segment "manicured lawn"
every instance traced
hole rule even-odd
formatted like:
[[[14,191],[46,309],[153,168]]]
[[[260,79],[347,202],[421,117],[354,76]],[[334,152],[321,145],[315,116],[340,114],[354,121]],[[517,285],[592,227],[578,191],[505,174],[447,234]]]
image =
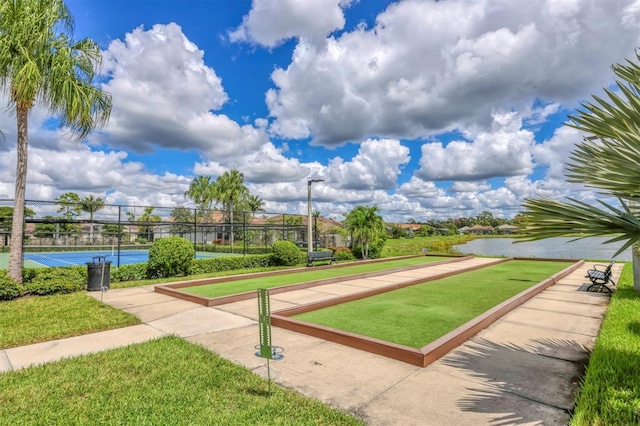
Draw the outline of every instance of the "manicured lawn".
[[[409,239],[405,238],[395,239],[390,238],[385,241],[385,244],[381,252],[381,257],[390,257],[422,254],[422,248],[428,248],[429,253],[448,254],[459,254],[459,252],[452,246],[465,243],[477,237],[467,235],[453,235],[449,236],[416,237]]]
[[[504,263],[426,283],[405,288],[363,299],[295,316],[296,319],[415,348],[420,348],[442,336],[500,303],[571,265],[565,262],[529,261],[518,260]]]
[[[362,425],[362,422],[342,412],[329,408],[318,402],[272,384],[271,396],[267,396],[268,384],[265,380],[245,369],[221,358],[202,347],[185,341],[177,337],[170,336],[145,343],[60,361],[0,375],[0,423],[10,425],[257,425]]]
[[[425,257],[418,257],[394,260],[376,263],[369,263],[355,264],[352,266],[337,268],[319,269],[308,268],[300,272],[260,278],[254,278],[226,283],[222,283],[182,288],[179,290],[211,298],[223,296],[256,290],[260,288],[270,288],[318,280],[363,273],[379,271],[421,264],[426,264],[437,261],[445,260],[451,258],[431,256]]]
[[[8,348],[111,329],[132,325],[139,324],[140,320],[135,316],[101,303],[92,297],[83,292],[49,296],[27,297],[10,301],[0,301],[0,349]]]
[[[618,290],[613,294],[603,323],[590,359],[583,384],[577,396],[575,413],[570,425],[577,426],[596,425],[600,426],[611,425],[640,425],[640,293],[633,290],[633,271],[631,263],[626,263],[618,284]]]

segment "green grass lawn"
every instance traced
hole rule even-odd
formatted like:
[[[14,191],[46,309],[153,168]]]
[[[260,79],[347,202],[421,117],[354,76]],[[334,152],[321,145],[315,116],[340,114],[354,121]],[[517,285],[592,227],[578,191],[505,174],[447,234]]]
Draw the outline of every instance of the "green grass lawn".
[[[243,368],[223,359],[202,347],[185,341],[177,337],[170,336],[145,343],[46,364],[0,375],[0,423],[8,425],[239,425],[361,425],[361,421],[321,403],[275,385],[271,385],[271,396],[268,396],[268,384],[265,380]]]
[[[617,291],[613,294],[590,360],[582,386],[577,395],[575,413],[570,423],[574,426],[595,425],[599,426],[614,425],[640,425],[640,293],[633,290],[633,272],[631,263],[626,263],[619,281]]]
[[[500,264],[430,282],[425,283],[295,316],[296,319],[419,349],[511,297],[571,265],[567,262],[529,261],[518,260]]]
[[[430,253],[451,254],[460,254],[457,250],[453,248],[454,245],[463,244],[477,237],[465,235],[454,235],[450,236],[415,237],[410,239],[403,238],[397,239],[388,238],[385,242],[385,244],[381,252],[381,257],[391,257],[409,255],[416,255],[422,253],[422,248],[428,248]]]
[[[0,301],[0,349],[3,349],[63,338],[132,325],[139,324],[140,320],[135,316],[101,303],[84,292],[47,296],[27,297],[9,301]]]
[[[210,298],[223,296],[256,290],[260,288],[270,288],[312,281],[356,274],[379,271],[422,264],[426,264],[437,261],[451,259],[446,257],[427,256],[408,258],[375,263],[368,263],[356,264],[349,266],[337,268],[319,269],[308,268],[301,272],[287,274],[260,278],[253,278],[225,283],[220,283],[182,288],[179,290]]]

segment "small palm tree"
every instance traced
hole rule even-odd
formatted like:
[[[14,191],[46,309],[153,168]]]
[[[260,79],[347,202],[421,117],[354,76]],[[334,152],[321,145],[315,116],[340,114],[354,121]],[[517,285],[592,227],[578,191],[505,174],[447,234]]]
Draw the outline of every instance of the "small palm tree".
[[[352,237],[362,248],[362,257],[367,260],[369,253],[369,247],[370,243],[383,236],[386,231],[384,225],[383,219],[378,214],[378,206],[371,207],[361,206],[356,206],[346,217],[344,224],[346,229],[351,233]]]
[[[17,126],[17,155],[14,206],[12,226],[8,276],[22,283],[22,248],[27,166],[28,138],[28,113],[37,102],[57,116],[61,127],[68,128],[79,141],[90,134],[94,129],[107,123],[111,110],[112,100],[109,94],[92,85],[96,71],[101,61],[100,47],[89,38],[75,42],[72,36],[74,24],[72,15],[62,0],[0,0],[0,87],[8,93],[9,106],[16,116]]]
[[[640,240],[640,220],[636,206],[640,198],[640,170],[638,166],[640,162],[640,65],[631,61],[611,67],[618,79],[617,84],[621,94],[605,89],[609,101],[594,95],[595,102],[583,103],[583,109],[571,117],[568,125],[588,134],[571,154],[567,177],[570,182],[581,183],[598,190],[606,198],[618,198],[621,207],[616,207],[603,200],[599,200],[600,208],[568,197],[566,202],[547,199],[527,199],[523,205],[528,234],[523,236],[523,240],[535,240],[577,233],[587,236],[608,235],[612,237],[607,242],[625,241],[616,255],[634,245],[634,278],[636,289],[640,291],[640,279],[637,244]],[[640,56],[636,55],[636,60],[640,60]]]
[[[262,210],[265,204],[262,198],[256,195],[249,195],[247,199],[247,206],[252,213],[252,216],[255,217],[255,213]]]
[[[226,210],[228,211],[230,224],[230,246],[233,247],[234,240],[233,233],[233,218],[234,206],[238,203],[243,202],[247,197],[249,192],[244,182],[244,175],[235,169],[227,172],[217,178],[216,183],[215,198],[224,205]]]
[[[82,211],[89,213],[91,222],[90,227],[90,234],[89,238],[91,243],[93,243],[93,236],[94,226],[93,221],[95,212],[105,207],[105,202],[100,197],[96,198],[92,195],[89,195],[81,200],[80,205]]]
[[[155,226],[150,225],[151,222],[161,222],[162,218],[156,214],[152,214],[155,207],[150,206],[144,208],[143,214],[138,218],[138,222],[144,223],[144,225],[139,227],[139,234],[146,234],[146,238],[148,242],[153,242],[153,230]]]

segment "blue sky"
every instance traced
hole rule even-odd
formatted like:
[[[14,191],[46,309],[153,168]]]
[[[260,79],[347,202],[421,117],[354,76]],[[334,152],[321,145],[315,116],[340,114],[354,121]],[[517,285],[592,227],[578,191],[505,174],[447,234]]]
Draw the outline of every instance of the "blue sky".
[[[325,179],[313,186],[314,210],[338,219],[357,205],[377,205],[387,221],[399,221],[468,216],[488,210],[497,216],[513,217],[526,196],[572,197],[589,202],[595,199],[592,192],[566,182],[562,172],[570,151],[583,136],[563,124],[581,103],[614,82],[610,65],[632,57],[640,39],[640,7],[635,0],[588,1],[584,0],[406,0],[402,1],[362,0],[67,0],[76,21],[75,38],[91,37],[105,53],[100,83],[113,97],[114,106],[109,124],[80,144],[72,143],[64,131],[50,128],[49,112],[36,106],[31,115],[27,199],[48,200],[68,191],[99,196],[110,203],[169,206],[189,203],[183,195],[194,175],[217,176],[235,167],[245,175],[250,191],[264,198],[267,212],[306,213],[306,180]],[[0,198],[12,198],[15,175],[15,118],[7,111],[0,113],[0,125],[7,138],[0,146]]]

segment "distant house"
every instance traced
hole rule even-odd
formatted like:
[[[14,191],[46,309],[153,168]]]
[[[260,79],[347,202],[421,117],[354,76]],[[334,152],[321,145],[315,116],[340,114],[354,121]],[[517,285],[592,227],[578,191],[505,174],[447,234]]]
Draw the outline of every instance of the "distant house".
[[[459,227],[458,232],[461,234],[467,233],[470,227],[469,226],[465,226],[460,228]]]
[[[483,234],[492,234],[494,230],[494,228],[490,226],[485,226],[477,224],[468,228],[467,233],[476,235]]]
[[[495,228],[498,234],[513,234],[518,233],[520,228],[517,226],[506,224],[502,224],[504,225],[500,225]]]
[[[414,232],[419,230],[420,229],[422,225],[420,224],[400,223],[398,223],[397,226],[401,227],[399,228],[410,230]]]

